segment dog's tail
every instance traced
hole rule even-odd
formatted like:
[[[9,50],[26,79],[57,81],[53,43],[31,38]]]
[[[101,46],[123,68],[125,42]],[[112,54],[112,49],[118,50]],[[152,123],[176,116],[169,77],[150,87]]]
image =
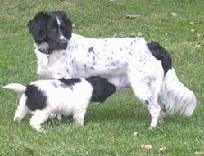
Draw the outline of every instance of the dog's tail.
[[[27,87],[23,85],[18,83],[11,83],[7,85],[2,87],[2,88],[9,89],[19,92],[25,92],[26,88]]]
[[[185,87],[183,83],[179,81],[178,77],[176,75],[175,70],[176,69],[172,68],[168,70],[164,78],[159,98],[160,103],[163,105],[167,113],[170,114],[177,113],[182,114],[186,116],[188,116],[192,115],[194,110],[196,107],[197,103],[197,99],[193,92],[194,91],[192,91],[186,87]]]

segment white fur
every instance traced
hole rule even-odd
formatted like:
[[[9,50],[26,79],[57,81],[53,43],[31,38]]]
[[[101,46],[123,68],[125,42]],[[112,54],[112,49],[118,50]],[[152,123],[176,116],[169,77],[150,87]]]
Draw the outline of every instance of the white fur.
[[[9,84],[5,86],[4,86],[1,88],[16,90],[14,91],[21,92],[25,92],[26,87],[25,86],[18,83],[13,83]]]
[[[164,71],[161,64],[161,61],[156,59],[148,49],[146,40],[143,38],[87,38],[73,33],[71,38],[68,42],[67,50],[55,51],[50,55],[46,55],[42,53],[36,47],[35,52],[38,59],[38,66],[37,73],[40,75],[51,78],[59,78],[88,77],[94,75],[98,75],[107,79],[116,86],[118,90],[128,87],[132,87],[135,95],[141,100],[148,103],[147,107],[151,115],[151,122],[150,127],[156,127],[158,119],[161,118],[161,114],[166,114],[162,111],[164,107],[170,112],[174,113],[179,111],[184,114],[191,115],[196,106],[196,98],[192,91],[185,87],[183,85],[178,79],[172,69],[167,72],[166,76],[164,76]]]
[[[177,77],[174,69],[168,71],[164,79],[164,80],[160,94],[160,99],[162,104],[165,104],[166,109],[169,114],[177,113],[183,114],[187,116],[189,116],[193,114],[193,111],[196,106],[197,100],[193,92],[183,85],[183,83],[179,81],[179,80]]]
[[[84,115],[85,115],[88,104],[92,95],[93,88],[89,82],[82,78],[82,81],[75,84],[70,88],[71,87],[62,87],[62,82],[58,80],[41,80],[29,83],[39,88],[47,97],[47,105],[44,109],[40,110],[40,109],[33,111],[29,110],[29,109],[26,104],[27,97],[26,97],[25,93],[22,94],[19,104],[15,113],[14,120],[15,121],[19,121],[24,118],[25,115],[30,112],[32,114],[33,114],[30,120],[30,124],[35,130],[39,131],[43,131],[41,124],[45,122],[49,116],[53,116],[53,114],[72,115],[74,119],[75,123],[79,124],[80,125],[84,125]],[[25,91],[26,87],[20,84],[14,83],[6,85],[4,88],[11,89],[17,91],[23,92]]]

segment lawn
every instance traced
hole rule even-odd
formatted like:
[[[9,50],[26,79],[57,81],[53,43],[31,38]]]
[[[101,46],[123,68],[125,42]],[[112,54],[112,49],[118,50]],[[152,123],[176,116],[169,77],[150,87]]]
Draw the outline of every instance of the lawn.
[[[198,0],[94,0],[1,0],[0,5],[0,87],[11,82],[20,82],[24,84],[39,78],[36,73],[36,58],[33,51],[33,42],[31,36],[28,31],[27,24],[30,19],[39,11],[44,10],[62,10],[67,13],[75,25],[74,32],[90,37],[127,37],[140,36],[144,37],[148,40],[156,40],[169,50],[173,60],[173,65],[176,69],[177,75],[184,84],[193,90],[198,98],[199,105],[193,115],[189,118],[184,117],[177,115],[170,116],[154,130],[147,130],[150,123],[150,117],[147,110],[144,105],[134,97],[133,92],[130,90],[117,93],[111,97],[103,104],[94,104],[90,106],[86,115],[86,123],[85,127],[76,127],[68,119],[64,119],[62,123],[56,120],[50,120],[44,125],[48,133],[38,133],[29,127],[29,116],[20,123],[15,123],[12,121],[20,94],[0,89],[0,155],[13,156],[41,155],[45,156],[50,155],[97,156],[114,155],[121,156],[166,155],[171,156],[204,155],[204,74],[204,0]]]

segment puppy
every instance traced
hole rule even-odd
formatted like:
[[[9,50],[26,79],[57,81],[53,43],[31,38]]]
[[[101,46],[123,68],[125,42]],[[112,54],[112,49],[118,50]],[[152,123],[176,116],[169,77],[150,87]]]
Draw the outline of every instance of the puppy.
[[[132,88],[135,94],[147,107],[151,116],[150,128],[156,127],[158,122],[167,114],[179,113],[188,116],[192,115],[197,105],[197,98],[191,90],[183,85],[183,83],[179,80],[173,67],[171,58],[169,52],[156,41],[148,42],[143,38],[89,38],[76,34],[72,33],[72,27],[71,22],[64,12],[60,11],[56,11],[54,12],[40,12],[32,19],[28,23],[29,30],[34,40],[35,53],[37,57],[38,61],[37,73],[42,76],[53,78],[69,78],[82,77],[99,76],[103,77],[116,86],[117,90],[125,88]]]
[[[84,125],[84,118],[89,101],[90,102],[103,102],[108,97],[113,94],[116,90],[115,86],[110,83],[105,79],[98,76],[96,77],[91,77],[86,79],[82,78],[64,79],[39,80],[31,83],[25,86],[17,83],[12,83],[5,86],[2,88],[11,89],[23,93],[21,96],[20,101],[14,116],[14,121],[19,121],[24,118],[27,113],[33,114],[30,120],[30,125],[36,130],[40,132],[43,131],[41,124],[45,122],[48,118],[54,114],[59,115],[73,115],[74,120],[75,124]]]

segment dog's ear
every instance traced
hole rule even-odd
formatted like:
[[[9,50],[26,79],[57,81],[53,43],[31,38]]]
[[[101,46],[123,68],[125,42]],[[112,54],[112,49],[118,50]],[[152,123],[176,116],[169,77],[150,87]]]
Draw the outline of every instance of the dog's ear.
[[[66,36],[69,40],[71,38],[72,28],[72,23],[70,19],[68,17],[65,12],[61,11],[58,12],[59,15],[62,19],[65,25],[65,30],[66,34],[63,35],[67,35]]]
[[[33,36],[34,39],[36,43],[42,43],[46,38],[46,30],[47,20],[49,16],[48,16],[47,12],[44,12],[42,11],[40,12],[36,15],[35,16],[32,20],[29,21],[28,25],[29,31]]]

